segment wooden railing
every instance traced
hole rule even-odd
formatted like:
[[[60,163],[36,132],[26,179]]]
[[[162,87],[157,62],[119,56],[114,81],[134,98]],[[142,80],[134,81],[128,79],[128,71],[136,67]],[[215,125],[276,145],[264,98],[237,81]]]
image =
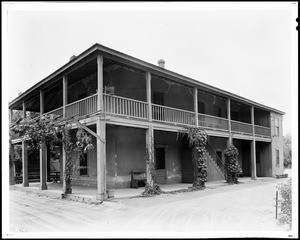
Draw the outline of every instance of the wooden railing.
[[[140,101],[136,100],[108,94],[103,94],[104,98],[104,113],[109,114],[138,118],[143,119],[148,119],[148,106],[147,102]],[[193,112],[160,105],[152,104],[152,119],[155,121],[195,126],[195,117],[197,115]],[[69,104],[66,107],[66,117],[77,116],[82,116],[93,113],[97,111],[97,94],[88,97]],[[218,117],[204,114],[198,114],[198,120],[199,126],[208,129],[228,131],[228,119]],[[253,134],[252,124],[231,120],[231,128],[232,132],[237,133],[251,135]],[[255,125],[255,136],[268,137],[272,135],[269,127]],[[54,117],[63,115],[63,107],[61,107],[44,114],[52,115]]]
[[[253,135],[253,133],[252,124],[241,122],[231,120],[231,128],[232,132],[240,133],[249,135]]]
[[[255,134],[256,136],[269,137],[271,136],[271,129],[268,127],[260,126],[256,125],[254,126],[255,128]]]
[[[62,117],[63,115],[63,107],[59,107],[61,108],[58,108],[44,114],[50,115],[53,119],[54,118],[59,116]]]
[[[153,120],[165,122],[182,124],[189,125],[195,125],[195,113],[193,112],[178,109],[159,105],[153,104],[152,105],[152,114]]]
[[[214,129],[223,130],[227,130],[228,132],[228,119],[221,118],[213,116],[202,114],[198,114],[198,122],[199,126],[201,126],[205,128]]]
[[[97,111],[97,94],[96,94],[94,95],[93,95],[69,104],[66,107],[66,115],[67,117],[76,116],[82,116],[93,113]]]
[[[118,115],[128,116],[138,118],[147,119],[148,117],[148,104],[145,102],[131,99],[117,96],[113,95],[104,94],[104,112],[106,113]]]

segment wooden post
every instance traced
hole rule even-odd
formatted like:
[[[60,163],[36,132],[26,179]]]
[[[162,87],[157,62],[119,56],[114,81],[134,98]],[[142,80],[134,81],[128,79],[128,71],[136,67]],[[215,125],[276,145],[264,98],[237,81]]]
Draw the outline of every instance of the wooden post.
[[[26,105],[24,101],[22,103],[23,112],[23,116],[21,117],[23,117],[23,121],[26,121]]]
[[[252,128],[252,132],[255,139],[255,121],[254,112],[254,108],[255,107],[251,106],[251,118]]]
[[[100,55],[98,55],[97,58],[97,79],[98,87],[97,110],[103,112],[103,57]]]
[[[44,114],[44,93],[41,89],[40,92],[40,116]]]
[[[147,96],[148,110],[148,117],[149,121],[152,121],[152,107],[151,90],[151,74],[152,73],[148,72],[146,74],[146,92]]]
[[[256,142],[254,137],[253,140],[251,142],[251,178],[252,180],[256,180]]]
[[[66,112],[67,98],[67,90],[68,80],[66,76],[63,76],[63,117],[66,118],[67,116]]]
[[[253,135],[253,139],[251,143],[251,169],[251,179],[256,180],[256,149],[255,133],[254,126],[254,108],[255,107],[251,106],[251,119]]]
[[[230,98],[228,98],[227,103],[227,113],[228,123],[229,139],[229,143],[228,141],[229,146],[233,144],[233,138],[232,140],[233,136],[232,138],[231,125],[231,102]]]
[[[96,124],[97,134],[105,141],[101,141],[101,140],[97,138],[97,189],[96,198],[97,200],[102,201],[107,199],[106,186],[106,146],[105,142],[106,138],[106,125],[104,121],[100,119],[98,119]]]
[[[11,124],[13,121],[13,109],[9,109],[9,123]]]
[[[65,176],[66,164],[66,155],[64,143],[63,142],[61,152],[62,156],[61,157],[62,163],[61,167],[62,165],[62,171],[61,169],[62,173],[61,172],[62,179],[62,190],[64,195],[66,192],[66,180]]]
[[[43,141],[40,146],[40,190],[46,190],[47,188],[47,171],[46,167],[47,159],[47,149],[45,141]]]
[[[278,206],[278,191],[276,191],[276,218],[277,220]]]
[[[155,147],[150,145],[153,144],[154,144],[154,133],[153,126],[151,125],[149,125],[149,127],[146,131],[146,145],[148,152],[149,156],[153,156],[153,147]],[[150,168],[149,164],[146,164],[146,178],[148,183],[150,184],[152,180],[152,177],[150,173]]]
[[[194,100],[194,104],[195,120],[195,126],[197,127],[199,126],[198,119],[198,90],[196,86],[194,89],[194,95],[193,93]]]
[[[27,187],[29,186],[28,177],[28,156],[27,147],[27,143],[26,141],[22,141],[22,167],[23,177],[23,181],[22,185],[23,187]]]

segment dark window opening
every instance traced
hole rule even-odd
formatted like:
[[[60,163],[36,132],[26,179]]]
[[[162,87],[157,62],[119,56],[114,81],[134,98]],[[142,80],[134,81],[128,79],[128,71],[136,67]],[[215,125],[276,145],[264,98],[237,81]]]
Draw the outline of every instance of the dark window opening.
[[[218,157],[218,158],[222,160],[222,151],[218,150],[217,152],[216,150],[216,153]]]
[[[156,169],[165,169],[165,148],[156,148],[155,151],[155,157],[156,165]]]
[[[87,170],[88,164],[87,157],[87,153],[84,153],[80,158],[80,175],[86,175],[88,174]]]
[[[153,103],[156,104],[160,105],[164,105],[164,93],[160,92],[153,92]]]
[[[213,105],[213,115],[218,117],[222,117],[222,112],[220,107],[219,106]]]
[[[276,165],[279,165],[280,163],[279,150],[276,150]]]
[[[205,114],[205,103],[201,102],[198,102],[198,113]]]

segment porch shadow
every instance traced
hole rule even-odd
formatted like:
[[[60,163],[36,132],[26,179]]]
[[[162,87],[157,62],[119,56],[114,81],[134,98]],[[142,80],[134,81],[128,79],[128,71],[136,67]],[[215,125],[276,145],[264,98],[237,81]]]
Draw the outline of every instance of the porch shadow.
[[[63,199],[62,192],[62,183],[57,183],[47,182],[48,190],[39,190],[40,183],[29,183],[29,187],[22,187],[22,184],[18,184],[10,186],[11,190],[21,191],[35,194],[39,196],[46,196],[52,198],[59,199]],[[100,203],[96,199],[96,188],[88,186],[72,186],[72,194],[67,195],[66,199],[74,201],[82,202],[91,204],[92,203]],[[108,201],[116,199],[129,198],[141,197],[141,193],[144,191],[144,187],[137,188],[114,189],[114,198],[109,198]],[[189,183],[178,183],[176,184],[161,184],[160,186],[161,190],[165,192],[169,192],[187,189],[193,184]],[[211,189],[217,188],[229,185],[224,181],[216,181],[206,182],[206,188]],[[251,183],[251,178],[245,177],[243,178],[239,178],[239,183]],[[274,179],[275,178],[257,178],[258,181],[262,181]]]

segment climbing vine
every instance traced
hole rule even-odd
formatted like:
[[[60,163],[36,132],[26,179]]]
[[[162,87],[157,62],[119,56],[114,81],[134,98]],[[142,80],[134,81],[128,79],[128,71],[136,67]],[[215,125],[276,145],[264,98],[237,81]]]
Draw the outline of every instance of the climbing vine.
[[[151,177],[150,182],[146,181],[145,187],[145,191],[141,194],[144,196],[150,196],[159,195],[162,193],[164,193],[156,182],[156,167],[155,160],[154,143],[153,138],[151,138],[149,146],[146,149],[146,153],[144,159],[148,167],[149,173]]]
[[[183,131],[178,132],[178,135],[187,135],[189,142],[190,147],[192,147],[192,160],[194,176],[194,179],[192,188],[197,189],[204,189],[205,187],[205,183],[207,180],[207,168],[205,152],[205,147],[207,140],[207,135],[205,131],[197,127],[187,127],[182,130]]]
[[[41,117],[27,120],[26,122],[18,122],[10,127],[10,140],[17,137],[20,137],[28,142],[28,149],[35,150],[40,149],[41,144],[45,142],[49,146],[52,151],[57,144],[62,144],[66,157],[66,161],[65,170],[63,176],[66,182],[66,188],[64,194],[68,194],[72,193],[71,183],[72,181],[72,176],[74,172],[78,167],[77,162],[77,158],[82,156],[86,152],[93,149],[92,138],[81,128],[79,128],[76,134],[77,141],[74,143],[71,138],[70,132],[71,128],[71,124],[65,121],[56,121],[48,115],[44,115]]]
[[[238,162],[238,155],[239,153],[237,149],[234,145],[230,145],[227,149],[224,150],[225,160],[226,179],[227,183],[238,183],[238,179],[239,173],[241,170],[241,168]]]

